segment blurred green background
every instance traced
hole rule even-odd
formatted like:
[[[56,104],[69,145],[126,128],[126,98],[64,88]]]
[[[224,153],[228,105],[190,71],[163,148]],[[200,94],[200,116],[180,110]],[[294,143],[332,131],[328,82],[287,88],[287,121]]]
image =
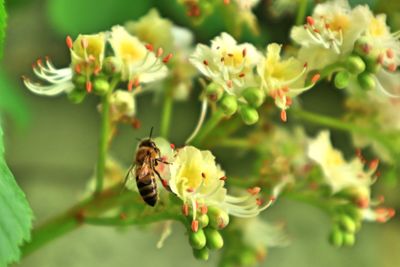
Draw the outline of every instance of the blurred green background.
[[[97,101],[94,97],[86,99],[84,105],[73,105],[64,97],[47,98],[34,95],[24,88],[20,79],[21,74],[31,74],[31,64],[39,57],[49,55],[58,67],[68,65],[69,54],[64,42],[66,34],[89,33],[106,29],[115,24],[123,24],[126,20],[138,18],[156,4],[162,16],[168,17],[179,25],[190,27],[195,31],[197,40],[205,42],[225,28],[224,22],[215,14],[201,26],[193,26],[185,15],[185,11],[172,0],[113,0],[11,0],[6,3],[9,15],[5,49],[0,71],[1,96],[6,96],[0,102],[5,114],[4,124],[8,162],[32,206],[36,217],[35,224],[39,224],[74,204],[81,196],[95,166],[99,127],[99,119],[96,110]],[[271,221],[285,221],[293,244],[284,249],[270,249],[267,261],[261,266],[292,267],[335,267],[339,266],[364,267],[400,267],[400,255],[395,252],[400,250],[400,224],[397,216],[386,225],[366,224],[358,235],[357,242],[353,248],[337,249],[330,246],[326,240],[330,227],[330,220],[320,211],[308,205],[282,200],[262,215]],[[216,266],[218,257],[214,254],[209,262],[199,262],[194,259],[181,225],[175,225],[173,234],[165,243],[164,249],[156,249],[160,230],[150,227],[148,232],[136,227],[120,230],[105,227],[85,226],[51,243],[39,251],[23,259],[17,266],[29,267],[146,266]],[[141,96],[137,104],[139,117],[144,125],[141,129],[134,131],[129,127],[122,128],[112,147],[112,153],[128,165],[133,157],[137,137],[146,136],[151,126],[159,127],[160,103],[154,102],[151,95]],[[290,16],[275,20],[270,18],[266,10],[268,4],[265,0],[257,10],[257,15],[265,29],[261,37],[257,39],[245,31],[244,38],[262,46],[269,40],[287,42],[289,28],[295,19]],[[172,141],[179,143],[189,134],[197,119],[199,107],[195,93],[189,102],[175,104],[174,111]],[[246,155],[240,152],[227,154],[222,151],[216,151],[222,166],[228,171],[246,173]],[[392,10],[391,19],[395,26],[400,11],[396,0],[379,3],[372,1],[356,1],[360,3],[368,2],[378,8]],[[323,107],[327,113],[339,112],[333,109],[341,101],[341,92],[327,91],[329,95],[329,105]],[[388,190],[388,203],[399,207],[400,200],[396,193],[399,187]],[[309,102],[311,107],[318,109],[320,101],[314,101],[324,94],[305,95],[304,101]]]

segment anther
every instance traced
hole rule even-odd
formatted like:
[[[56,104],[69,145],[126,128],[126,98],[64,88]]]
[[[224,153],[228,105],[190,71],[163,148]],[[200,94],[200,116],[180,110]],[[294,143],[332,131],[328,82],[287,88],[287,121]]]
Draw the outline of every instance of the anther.
[[[202,214],[206,214],[208,211],[208,207],[204,204],[203,204],[200,209],[201,213]]]
[[[219,180],[224,181],[228,180],[227,179],[227,176],[223,176],[219,178]]]
[[[183,204],[182,208],[182,212],[184,216],[188,216],[189,214],[189,208],[188,204]]]
[[[372,170],[376,170],[379,164],[379,159],[376,159],[372,160],[369,164],[369,169]]]
[[[258,206],[262,206],[263,202],[263,200],[259,198],[256,199],[256,203]]]
[[[194,189],[192,188],[188,188],[186,191],[190,193],[194,192]]]
[[[91,81],[87,81],[86,84],[86,91],[89,93],[91,93],[92,89],[92,85]]]
[[[154,49],[153,45],[149,44],[146,44],[145,46],[148,51],[152,52]]]
[[[252,195],[257,195],[261,190],[261,188],[259,187],[254,187],[252,188],[248,188],[247,191],[248,192]]]
[[[66,38],[66,43],[69,49],[72,49],[73,45],[73,43],[72,38],[68,35]]]
[[[395,72],[397,68],[396,64],[392,63],[388,65],[388,70],[392,72]]]
[[[191,228],[193,232],[197,232],[199,228],[199,224],[198,220],[193,220],[191,226]]]
[[[229,88],[232,88],[233,83],[232,80],[228,80],[226,83]]]
[[[96,68],[95,66],[94,72],[93,70],[94,75],[98,75],[100,73],[101,69],[98,65]]]
[[[243,58],[246,57],[247,53],[247,51],[245,47],[242,51],[242,56]]]
[[[81,73],[81,66],[82,65],[78,64],[74,66],[76,67],[74,68],[76,73],[79,74]]]
[[[202,171],[201,175],[204,180],[206,177],[205,173],[203,172]]]
[[[82,48],[86,49],[88,46],[88,40],[86,38],[82,38],[81,40],[81,44]]]
[[[394,51],[390,48],[386,50],[386,53],[387,57],[391,59],[394,58],[395,54],[394,56]]]
[[[321,76],[320,75],[318,72],[317,74],[313,75],[312,79],[311,77],[311,82],[314,84],[319,80]]]
[[[315,23],[314,19],[310,16],[307,16],[306,21],[307,21],[307,25],[308,24],[311,26],[313,26]]]
[[[367,208],[369,205],[369,199],[365,197],[361,198],[359,198],[356,202],[357,206],[360,208]]]
[[[281,110],[280,116],[282,121],[285,122],[287,121],[287,115],[286,110]]]
[[[172,52],[171,54],[170,52],[168,55],[163,58],[163,63],[168,63],[168,62],[173,56]]]
[[[175,145],[171,143],[170,146],[171,149],[175,149]]]
[[[159,47],[157,51],[157,52],[156,56],[159,57],[164,53],[162,52],[164,52],[162,47]]]
[[[207,60],[203,60],[203,64],[207,66],[209,65],[208,61]]]
[[[245,77],[245,73],[240,73],[239,76],[241,78]]]

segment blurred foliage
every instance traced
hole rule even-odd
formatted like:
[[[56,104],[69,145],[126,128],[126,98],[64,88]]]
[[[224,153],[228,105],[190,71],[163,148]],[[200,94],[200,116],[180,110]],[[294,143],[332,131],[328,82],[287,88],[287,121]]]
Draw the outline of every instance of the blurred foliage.
[[[0,0],[0,58],[2,57],[3,51],[3,46],[4,42],[6,25],[7,15],[6,13],[4,0]]]

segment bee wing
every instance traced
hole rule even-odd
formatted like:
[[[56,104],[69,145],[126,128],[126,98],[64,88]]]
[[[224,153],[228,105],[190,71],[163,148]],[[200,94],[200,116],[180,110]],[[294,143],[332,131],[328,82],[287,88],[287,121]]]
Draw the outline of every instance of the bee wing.
[[[134,172],[133,171],[135,166],[133,163],[129,168],[123,182],[122,186],[121,193],[123,192],[129,179],[134,176]]]

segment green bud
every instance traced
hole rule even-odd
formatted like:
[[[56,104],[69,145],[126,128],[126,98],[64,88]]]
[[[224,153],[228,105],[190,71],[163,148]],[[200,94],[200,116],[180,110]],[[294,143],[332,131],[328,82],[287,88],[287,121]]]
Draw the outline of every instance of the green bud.
[[[231,116],[236,112],[238,108],[238,104],[235,96],[226,94],[221,100],[220,102],[220,106],[225,114],[225,115],[230,116]]]
[[[355,235],[352,233],[344,233],[343,236],[343,245],[348,246],[353,246],[355,243]]]
[[[343,244],[343,234],[339,227],[334,227],[334,228],[330,234],[329,236],[329,240],[330,244],[334,246],[335,247],[341,247]]]
[[[264,101],[264,93],[262,89],[254,87],[250,87],[250,88],[245,89],[242,94],[243,98],[244,97],[248,104],[254,107],[258,107],[262,105]]]
[[[109,91],[110,87],[110,85],[106,79],[102,78],[96,78],[94,82],[94,92],[100,95],[104,95],[105,94]]]
[[[362,88],[362,89],[366,90],[370,90],[376,87],[376,82],[372,74],[368,73],[369,72],[364,72],[358,76],[358,80],[359,84]]]
[[[216,230],[212,228],[205,228],[204,230],[206,238],[206,244],[209,249],[213,249],[217,250],[222,248],[224,244],[223,238],[222,237],[218,230]]]
[[[257,264],[257,257],[255,251],[254,251],[250,249],[246,249],[242,251],[241,250],[239,257],[240,266],[253,266]]]
[[[378,62],[378,55],[374,54],[371,55],[363,57],[366,65],[366,69],[368,72],[375,73],[379,70],[381,66]]]
[[[345,207],[344,212],[354,220],[357,225],[357,221],[360,221],[362,217],[362,215],[359,208],[352,205],[349,205]]]
[[[209,257],[209,250],[207,248],[204,248],[200,249],[193,249],[193,254],[196,259],[207,261]]]
[[[359,55],[363,56],[369,54],[371,49],[372,49],[372,45],[367,38],[359,38],[356,42],[354,47],[354,51]]]
[[[84,99],[86,95],[86,91],[75,89],[68,94],[68,98],[72,103],[77,104],[81,103]]]
[[[103,69],[106,73],[110,75],[121,72],[122,66],[121,61],[115,57],[106,57],[103,63]]]
[[[214,228],[217,229],[222,229],[226,227],[229,223],[229,214],[224,211],[218,208],[214,207],[209,207],[208,209],[209,225]]]
[[[77,75],[73,76],[73,83],[75,84],[76,88],[76,89],[85,90],[86,82],[86,77],[81,75]]]
[[[197,233],[190,230],[189,231],[189,242],[191,246],[195,249],[201,249],[205,247],[206,243],[206,238],[203,230],[202,229],[198,229]]]
[[[198,217],[200,227],[203,228],[207,227],[209,223],[209,218],[207,214],[203,214]]]
[[[215,83],[211,83],[207,86],[206,90],[206,94],[209,100],[213,101],[217,101],[221,99],[223,95],[224,91],[224,89],[219,85]]]
[[[335,76],[334,81],[335,87],[339,89],[343,89],[347,87],[349,83],[350,77],[350,73],[347,71],[339,71]]]
[[[253,108],[245,105],[240,108],[239,112],[242,118],[242,119],[246,125],[251,125],[256,123],[259,119],[259,115],[256,109]]]
[[[346,64],[346,66],[347,70],[353,74],[357,75],[361,73],[365,70],[366,66],[365,62],[363,60],[360,56],[354,55],[347,57],[345,64]]]
[[[342,229],[348,233],[354,233],[356,230],[356,225],[354,221],[350,216],[343,214],[341,215],[340,215],[338,219],[338,223],[341,228]]]

